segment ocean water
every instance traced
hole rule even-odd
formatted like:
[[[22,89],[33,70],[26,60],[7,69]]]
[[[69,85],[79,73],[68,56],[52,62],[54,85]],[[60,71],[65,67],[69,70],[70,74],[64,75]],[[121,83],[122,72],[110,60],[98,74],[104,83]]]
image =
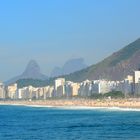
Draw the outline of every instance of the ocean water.
[[[64,108],[36,107],[16,106],[0,105],[0,140],[140,140],[140,111],[136,110],[130,110],[108,109],[103,108],[101,109],[97,109],[83,108],[85,109],[78,108],[72,109],[74,108]]]

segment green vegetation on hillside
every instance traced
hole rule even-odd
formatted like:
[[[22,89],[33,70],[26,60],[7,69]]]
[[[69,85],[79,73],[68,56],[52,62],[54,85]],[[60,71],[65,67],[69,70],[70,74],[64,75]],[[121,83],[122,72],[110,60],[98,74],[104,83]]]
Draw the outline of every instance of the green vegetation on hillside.
[[[114,54],[115,56],[112,60],[110,64],[110,65],[114,66],[115,65],[123,60],[126,60],[130,58],[136,51],[140,50],[140,39],[136,40],[135,42],[133,42],[124,48],[122,49],[118,52]]]
[[[21,79],[16,82],[18,87],[18,88],[22,88],[30,85],[34,87],[43,87],[48,85],[52,85],[54,80],[53,79],[45,80],[31,79]]]
[[[106,58],[102,61],[94,65],[92,65],[89,67],[80,71],[70,74],[65,76],[66,79],[73,81],[82,81],[88,79],[94,78],[95,75],[97,79],[97,74],[99,79],[99,75],[103,76],[101,77],[107,79],[111,79],[111,74],[106,74],[106,70],[109,68],[112,68],[117,65],[117,64],[130,58],[138,51],[140,51],[140,39],[137,39],[137,40],[128,45],[119,51]]]

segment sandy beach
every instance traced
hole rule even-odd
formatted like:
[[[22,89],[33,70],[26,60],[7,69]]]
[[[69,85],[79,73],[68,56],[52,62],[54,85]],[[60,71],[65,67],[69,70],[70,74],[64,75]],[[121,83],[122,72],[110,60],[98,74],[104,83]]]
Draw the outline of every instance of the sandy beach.
[[[29,105],[34,106],[47,106],[45,107],[50,106],[55,107],[59,106],[66,107],[71,106],[92,107],[112,107],[129,108],[136,108],[140,109],[140,99],[119,99],[107,100],[103,99],[105,100],[101,100],[97,99],[99,100],[87,99],[58,99],[52,100],[53,99],[49,100],[42,100],[26,101],[0,101],[0,105],[22,105],[31,106]]]

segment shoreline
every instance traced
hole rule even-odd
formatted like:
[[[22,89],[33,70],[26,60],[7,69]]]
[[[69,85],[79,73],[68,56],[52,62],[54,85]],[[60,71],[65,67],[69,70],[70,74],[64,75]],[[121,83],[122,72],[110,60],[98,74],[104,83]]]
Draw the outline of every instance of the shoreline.
[[[39,107],[62,108],[81,109],[93,109],[99,108],[118,109],[123,109],[127,110],[132,109],[136,109],[140,111],[140,100],[138,99],[118,99],[108,100],[102,99],[104,100],[86,99],[55,99],[51,100],[47,99],[49,100],[41,100],[25,101],[21,100],[23,101],[14,100],[16,101],[8,100],[10,101],[0,101],[0,105],[11,105],[24,106]]]

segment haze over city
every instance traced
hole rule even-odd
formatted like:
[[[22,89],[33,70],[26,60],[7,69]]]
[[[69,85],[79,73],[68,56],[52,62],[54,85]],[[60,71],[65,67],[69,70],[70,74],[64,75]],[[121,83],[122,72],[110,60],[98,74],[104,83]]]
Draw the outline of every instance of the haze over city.
[[[125,140],[129,139],[133,140],[140,139],[140,45],[140,15],[140,0],[4,0],[0,2],[0,96],[0,140],[41,140],[106,140]]]
[[[0,57],[1,71],[0,80],[4,81],[16,75],[21,73],[24,69],[29,60],[34,59],[39,63],[41,69],[44,74],[49,75],[52,69],[56,66],[61,66],[68,60],[72,58],[76,58],[80,57],[84,58],[87,65],[90,65],[98,62],[104,58],[140,37],[139,29],[140,21],[139,17],[140,9],[139,10],[140,0],[118,0],[114,1],[110,0],[103,1],[87,0],[81,0],[77,1],[73,0],[68,1],[62,0],[43,1],[32,0],[28,1],[28,0],[17,0],[9,1],[11,0],[0,1]]]

